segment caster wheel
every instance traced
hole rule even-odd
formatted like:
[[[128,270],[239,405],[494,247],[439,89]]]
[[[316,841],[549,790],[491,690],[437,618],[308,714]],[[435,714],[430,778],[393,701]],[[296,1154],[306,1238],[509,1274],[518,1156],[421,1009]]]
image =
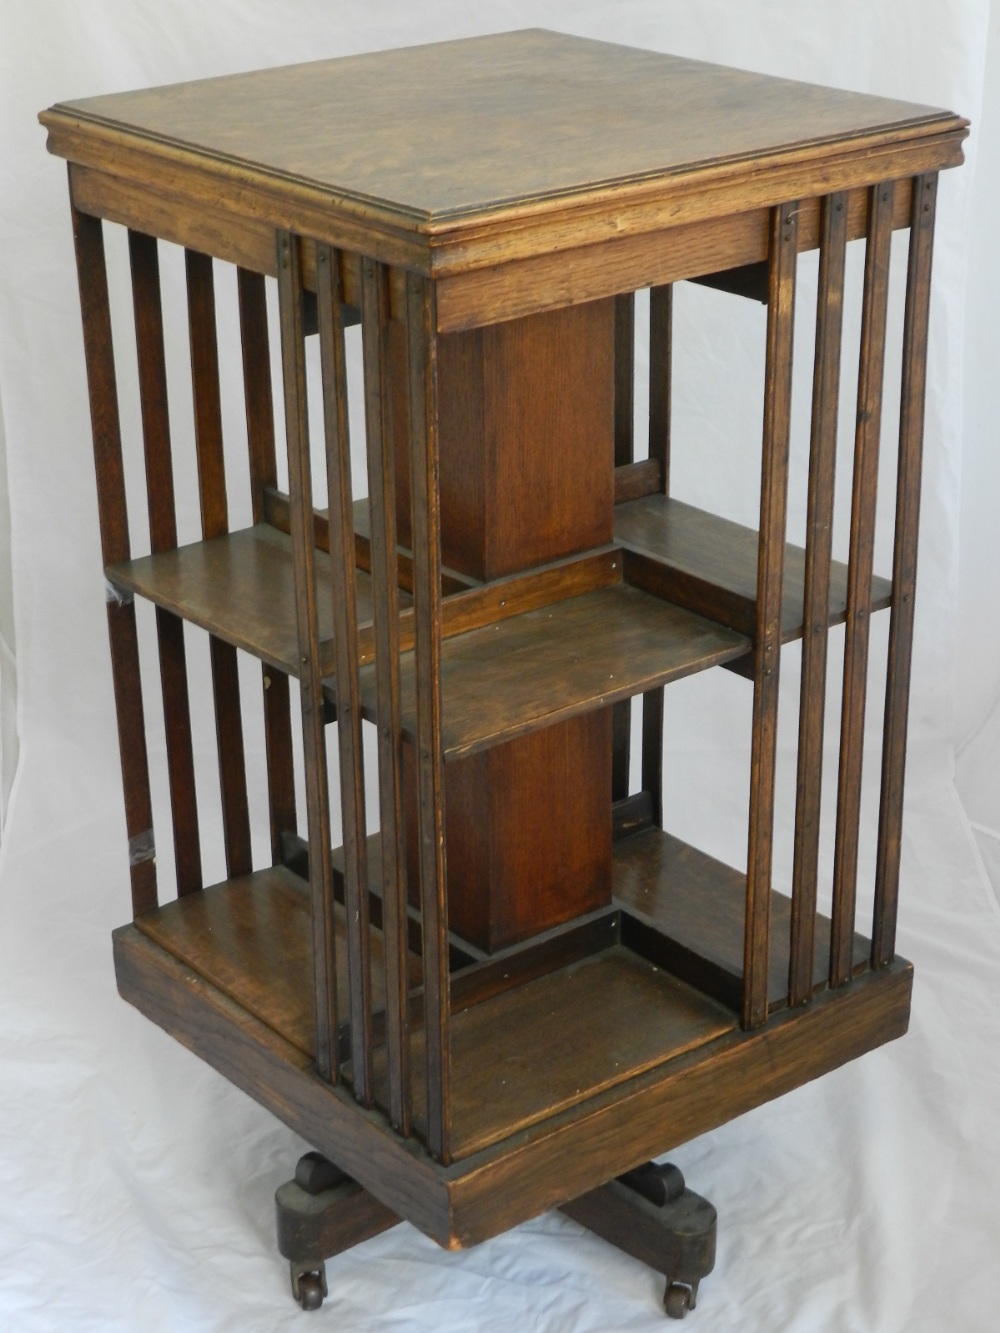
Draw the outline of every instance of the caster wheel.
[[[302,1309],[307,1311],[319,1309],[322,1305],[324,1297],[324,1286],[320,1274],[314,1272],[300,1275],[298,1286],[298,1297]]]
[[[690,1287],[671,1281],[666,1288],[664,1298],[664,1306],[667,1316],[674,1319],[683,1319],[692,1307],[692,1291]]]

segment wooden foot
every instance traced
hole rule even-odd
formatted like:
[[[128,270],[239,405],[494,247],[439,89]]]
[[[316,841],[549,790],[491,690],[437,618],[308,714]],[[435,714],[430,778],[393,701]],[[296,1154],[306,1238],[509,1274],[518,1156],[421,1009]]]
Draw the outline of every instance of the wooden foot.
[[[564,1213],[620,1249],[664,1274],[666,1281],[664,1304],[668,1317],[683,1318],[689,1310],[695,1308],[700,1280],[712,1271],[715,1262],[717,1215],[713,1204],[686,1188],[681,1170],[670,1164],[660,1165],[650,1162],[561,1207]]]
[[[293,1296],[303,1309],[319,1309],[328,1292],[324,1261],[396,1225],[401,1219],[355,1181],[317,1152],[309,1152],[298,1161],[294,1179],[279,1186],[275,1198],[279,1252],[289,1260]]]

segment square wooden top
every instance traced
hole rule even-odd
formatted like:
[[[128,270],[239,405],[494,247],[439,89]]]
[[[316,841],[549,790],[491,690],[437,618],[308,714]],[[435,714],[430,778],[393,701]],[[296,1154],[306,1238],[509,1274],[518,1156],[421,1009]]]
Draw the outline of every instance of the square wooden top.
[[[926,134],[957,125],[955,115],[927,107],[786,80],[542,30],[528,30],[291,66],[64,103],[41,117],[47,125],[59,114],[177,148],[208,163],[237,164],[247,170],[314,185],[359,205],[378,204],[413,222],[444,221],[645,180],[696,173],[720,164],[807,152],[818,147]]]

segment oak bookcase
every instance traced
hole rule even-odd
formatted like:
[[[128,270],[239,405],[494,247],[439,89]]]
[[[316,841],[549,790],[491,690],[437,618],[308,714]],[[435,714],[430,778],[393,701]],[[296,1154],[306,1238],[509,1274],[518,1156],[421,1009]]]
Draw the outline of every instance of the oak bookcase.
[[[134,921],[114,934],[121,995],[316,1145],[351,1180],[343,1244],[404,1216],[444,1246],[470,1246],[555,1205],[584,1213],[611,1181],[653,1157],[906,1031],[912,968],[894,952],[936,173],[961,162],[966,122],[950,113],[537,30],[276,69],[58,105],[42,115],[51,151],[69,162],[126,807]],[[759,531],[746,529],[670,496],[671,284],[692,279],[768,304]],[[731,869],[662,829],[663,687],[714,666],[738,672],[753,702],[747,869]],[[151,551],[130,547],[103,225],[128,227]],[[878,578],[873,559],[891,234],[909,228],[893,568]],[[805,549],[785,542],[796,255],[820,250]],[[209,633],[228,878],[203,886],[184,624]],[[230,531],[213,276],[216,263],[237,266],[253,524]],[[890,621],[874,921],[855,922],[869,616],[887,607]],[[865,254],[849,560],[830,559],[846,247],[858,239]],[[159,900],[134,598],[155,604],[177,886]],[[782,644],[803,638],[793,895],[771,891],[776,722]],[[832,916],[816,912],[828,626],[846,621]],[[272,863],[253,864],[236,653],[262,662]],[[194,424],[169,421],[158,246],[184,246]],[[650,299],[649,457],[634,461],[634,292]],[[344,328],[362,324],[367,477],[352,477]],[[177,546],[174,466],[198,469],[203,541]],[[319,338],[324,439],[310,441],[305,344]],[[336,724],[342,846],[333,850],[325,734]],[[629,702],[642,695],[642,791],[629,792]],[[379,811],[365,810],[363,722],[377,733]],[[276,276],[283,383],[272,385],[266,284]],[[305,810],[296,810],[291,703],[300,700]],[[278,489],[274,396],[283,394],[289,489]],[[315,496],[311,450],[325,451],[326,493]]]

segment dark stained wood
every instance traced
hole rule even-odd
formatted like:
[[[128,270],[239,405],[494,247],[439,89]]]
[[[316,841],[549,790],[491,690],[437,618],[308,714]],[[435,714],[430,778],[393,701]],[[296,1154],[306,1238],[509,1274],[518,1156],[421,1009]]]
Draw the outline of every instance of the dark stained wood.
[[[177,541],[157,240],[130,230],[129,244],[151,548],[156,553],[176,547]],[[175,615],[157,607],[156,620],[177,886],[180,895],[202,889],[202,874],[183,625]]]
[[[266,292],[264,276],[241,268],[237,274],[242,356],[251,488],[252,514],[254,525],[265,521],[265,491],[277,487],[277,468]]]
[[[873,187],[870,228],[866,251],[853,482],[838,795],[834,862],[830,985],[843,985],[850,977],[850,942],[854,928],[870,616],[870,591],[874,546],[890,253],[893,188],[892,182]]]
[[[530,942],[516,945],[453,970],[451,980],[451,1002],[453,1012],[517,988],[529,981],[549,975],[555,971],[603,952],[620,943],[621,914],[615,911],[599,910],[535,935]]]
[[[321,671],[317,647],[319,638],[315,567],[316,555],[312,537],[312,487],[301,302],[301,271],[298,239],[283,231],[277,238],[277,255],[285,420],[287,442],[294,574],[294,601],[296,614],[310,873],[310,888],[317,1069],[321,1077],[335,1084],[339,1077],[336,1043],[338,1024],[337,968],[334,944],[332,870],[329,854],[331,842]]]
[[[664,691],[662,687],[644,693],[642,697],[642,730],[641,789],[650,796],[652,805],[651,816],[655,825],[661,826],[663,822],[663,803],[662,780],[664,711]]]
[[[615,366],[615,303],[608,301],[546,313],[439,340],[442,560],[447,567],[478,580],[492,580],[610,542],[612,532]],[[405,393],[394,386],[398,533],[403,546],[411,546]],[[394,371],[404,365],[401,349],[395,347]]]
[[[743,636],[630,586],[620,585],[593,592],[444,640],[441,651],[441,672],[444,704],[443,745],[449,759],[507,740],[745,654],[750,646]],[[414,677],[411,654],[404,654],[401,664],[401,695],[404,734],[412,740],[415,734]],[[373,668],[362,667],[361,678],[366,711],[377,707]]]
[[[635,301],[633,292],[615,297],[614,310],[614,502],[619,503],[619,469],[631,466],[634,459],[634,372],[635,350]],[[624,800],[629,794],[631,741],[631,702],[625,699],[612,707],[612,801]]]
[[[439,326],[445,330],[533,313],[568,296],[573,304],[648,285],[695,277],[708,265],[719,269],[766,259],[769,208],[762,207],[727,217],[710,218],[672,228],[668,248],[657,230],[617,240],[613,260],[604,244],[589,245],[573,251],[570,287],[567,291],[565,254],[518,261],[499,269],[489,267],[439,283]],[[73,198],[81,212],[119,222],[264,273],[274,273],[274,228],[238,213],[225,214],[206,206],[202,195],[175,192],[167,198],[161,178],[153,188],[71,163]],[[914,161],[912,148],[874,156],[869,179],[898,176],[893,227],[909,225],[909,173],[956,164],[962,156],[954,138],[950,158],[943,161],[940,149],[923,140],[921,164]],[[800,251],[819,245],[819,198],[802,200],[798,236]],[[850,240],[866,234],[867,190],[864,186],[849,190],[848,223]],[[345,255],[343,266],[346,299],[356,304],[360,299],[360,263],[357,255]],[[393,320],[405,318],[405,287],[400,270],[394,270],[390,288]],[[303,276],[306,287],[314,286],[311,243],[304,244]],[[110,167],[120,174],[126,149],[120,144]],[[814,186],[821,195],[831,186],[826,181]]]
[[[491,953],[609,904],[611,888],[611,710],[603,709],[543,729],[447,764],[445,774],[445,821],[448,876],[448,921],[454,934]],[[406,746],[408,859],[411,885],[416,883],[417,857],[415,782],[413,746]]]
[[[218,354],[212,258],[189,250],[185,252],[189,332],[199,489],[203,538],[212,539],[228,532],[228,511],[223,446]],[[246,874],[253,868],[247,796],[246,772],[236,649],[213,635],[210,640],[210,656],[213,684],[226,861],[229,875]]]
[[[631,732],[631,700],[622,700],[612,706],[612,784],[611,788],[612,800],[617,801],[628,798],[630,786]]]
[[[936,174],[914,181],[903,347],[903,371],[897,476],[893,578],[894,600],[889,639],[872,954],[872,967],[886,966],[894,956],[902,827],[903,797],[917,551],[931,267],[937,184]]]
[[[105,567],[128,558],[130,549],[120,425],[102,224],[73,209],[72,220],[78,275],[96,475],[102,554]],[[134,602],[109,588],[106,604],[123,782],[133,916],[155,908],[157,895],[152,812]]]
[[[615,298],[614,307],[614,462],[616,467],[632,463],[634,459],[634,362],[635,340],[635,305],[633,293],[625,293]]]
[[[796,256],[796,205],[786,204],[775,209],[772,216],[759,546],[754,651],[754,677],[742,1023],[748,1030],[766,1022],[775,769],[790,424]]]
[[[920,232],[922,175],[959,162],[966,123],[953,115],[538,32],[506,35],[102,99],[46,113],[51,149],[68,157],[81,246],[100,246],[100,214],[187,247],[204,548],[130,561],[116,413],[101,486],[106,565],[155,592],[160,620],[196,610],[211,632],[216,693],[239,700],[234,643],[266,643],[274,714],[271,844],[287,867],[187,896],[145,918],[152,932],[216,911],[182,960],[132,926],[114,941],[121,992],[313,1142],[391,1210],[452,1246],[473,1243],[574,1196],[905,1031],[910,968],[891,958],[896,896],[930,231]],[[873,580],[864,497],[856,492],[850,569],[826,568],[836,303],[822,298],[807,552],[784,543],[795,253],[823,242],[823,289],[831,294],[830,195],[843,199],[842,232],[888,254],[888,231],[913,221],[903,409],[894,589]],[[760,533],[697,519],[705,547],[690,564],[640,544],[611,550],[616,496],[626,526],[636,505],[676,543],[690,515],[669,501],[670,283],[687,277],[758,295],[765,260],[769,316]],[[744,877],[661,834],[663,682],[719,663],[755,679],[748,872]],[[834,928],[815,916],[814,831],[820,788],[804,755],[794,908],[770,889],[779,645],[805,631],[804,749],[817,754],[822,695],[816,649],[836,616],[847,615],[850,696],[839,807]],[[893,620],[874,944],[857,941],[852,925],[860,762],[856,742],[870,611],[889,596],[909,599]],[[239,262],[255,530],[228,535],[210,253]],[[376,511],[351,507],[341,330],[363,304],[367,419]],[[332,514],[316,513],[311,496],[303,339],[321,329]],[[291,496],[277,494],[263,278],[279,273]],[[631,459],[631,293],[651,287],[650,459]],[[89,354],[99,473],[114,386],[103,259],[90,276]],[[127,590],[110,612],[122,747],[142,732],[134,615]],[[359,708],[391,741],[380,771],[388,853],[367,864]],[[866,284],[857,475],[877,465],[878,298]],[[309,845],[297,838],[289,796],[288,670],[301,677]],[[643,692],[643,792],[611,806],[628,785],[623,743],[613,783],[610,727]],[[340,716],[346,846],[333,869],[324,727]],[[608,906],[610,836],[644,826],[618,842],[612,867],[631,855],[654,909]],[[151,472],[168,457],[166,405],[154,326],[142,393],[153,407]],[[146,779],[144,747],[128,814],[132,861],[152,864],[152,829],[135,815]],[[379,951],[371,923],[387,926],[391,963],[381,1010],[362,955]],[[410,829],[420,904],[407,903],[398,831]],[[220,720],[220,757],[243,751],[238,712]],[[372,569],[379,613],[364,620],[355,568]],[[232,562],[243,550],[269,571],[261,597]],[[287,905],[291,867],[310,874],[309,896]],[[492,958],[450,931],[464,912]],[[399,786],[401,749],[413,760],[406,819]],[[405,1024],[414,1035],[411,1106],[407,1103]],[[246,607],[225,602],[244,578]]]
[[[648,453],[649,459],[659,465],[659,490],[666,496],[670,490],[670,443],[672,376],[672,324],[673,290],[671,284],[652,287],[650,291],[649,394],[649,420]]]
[[[196,543],[153,557],[144,557],[108,567],[114,583],[146,597],[291,674],[298,675],[291,540],[283,533],[263,524],[206,542]],[[528,575],[518,575],[451,596],[442,603],[442,633],[448,637],[622,582],[622,559],[615,547],[553,563]],[[320,549],[315,556],[321,663],[324,673],[334,672],[329,556]],[[360,661],[366,662],[374,659],[373,602],[371,576],[359,568],[356,574]],[[410,595],[400,591],[400,643],[405,648],[413,647],[413,621]]]
[[[278,484],[265,282],[262,275],[240,267],[237,276],[253,522],[258,525],[264,518],[265,493]],[[281,834],[297,829],[289,686],[287,674],[262,663],[262,676],[265,746],[268,780],[270,831],[273,863],[281,861]],[[269,260],[274,260],[274,239],[271,235]]]
[[[647,829],[614,843],[612,866],[613,903],[627,914],[622,923],[621,941],[737,1011],[740,1007],[743,972],[743,942],[746,875],[659,829]],[[789,1003],[788,963],[793,905],[787,896],[771,889],[770,900],[771,934],[767,982],[768,1010],[772,1013]],[[815,913],[810,921],[816,938],[813,967],[807,982],[810,997],[826,985],[830,922]],[[869,940],[855,934],[852,943],[852,972],[856,976],[868,966]],[[636,929],[636,924],[650,928],[646,936]]]
[[[109,575],[117,584],[145,596],[231,643],[294,675],[299,675],[294,593],[294,574],[291,539],[264,524],[201,543],[194,543],[174,551],[110,566]],[[318,589],[318,633],[323,646],[319,657],[322,671],[334,671],[329,557],[321,552],[315,555],[315,573]],[[360,571],[356,575],[359,620],[372,624],[371,577]]]
[[[501,1144],[469,1161],[467,1174],[453,1179],[449,1193],[451,1226],[457,1245],[477,1243],[593,1187],[610,1172],[615,1176],[755,1107],[906,1033],[913,968],[900,962],[881,973],[862,976],[841,998],[823,994],[807,1009],[776,1015],[764,1029],[731,1033],[635,1079],[627,1087],[593,1100],[578,1119],[568,1112],[547,1122],[523,1143]]]
[[[317,1052],[309,886],[285,868],[276,866],[209,887],[195,900],[176,900],[143,917],[140,927],[145,934],[309,1057]],[[333,906],[333,938],[338,964],[338,1012],[346,1016],[349,1009],[347,970],[347,923],[343,907]],[[370,935],[374,1001],[381,1009],[385,1002],[384,946],[381,932],[372,928]],[[419,958],[412,955],[412,982],[419,983]]]
[[[354,502],[355,559],[358,567],[367,571],[371,568],[371,541],[369,503],[367,497]],[[264,520],[284,533],[290,532],[289,508],[287,495],[269,488],[264,495]],[[445,596],[480,586],[479,581],[442,567],[442,589]],[[399,588],[412,592],[412,559],[410,550],[397,544]],[[329,535],[328,516],[326,510],[314,510],[314,537],[317,548],[329,552]],[[390,349],[395,341],[390,335]]]
[[[382,889],[386,923],[392,942],[393,997],[396,1011],[389,1014],[389,1103],[394,1124],[408,1133],[411,1113],[410,1091],[408,1011],[405,980],[406,914],[405,864],[402,807],[402,743],[399,718],[399,606],[396,558],[396,517],[388,335],[388,276],[385,268],[366,258],[362,260],[362,315],[366,438],[371,518],[371,555],[375,589],[376,675]],[[369,1034],[364,1032],[364,1068],[357,1045],[351,1067],[356,1084],[363,1087],[367,1101],[372,1097],[372,1055]],[[355,894],[349,910],[358,912],[359,925],[368,901],[364,879],[352,886],[348,879],[346,890]],[[361,709],[356,663],[351,663],[353,704],[360,729]],[[353,989],[352,1004],[367,1005],[367,996],[360,984]],[[344,546],[344,560],[350,558],[350,546]]]
[[[615,540],[626,549],[626,578],[639,582],[639,562],[629,561],[629,553],[641,554],[663,566],[656,576],[657,593],[745,633],[752,633],[755,622],[758,534],[753,530],[671,497],[652,496],[615,508]],[[784,644],[802,636],[806,571],[805,551],[789,542],[785,549],[780,635]],[[843,623],[846,614],[847,566],[835,561],[831,563],[828,625]],[[871,581],[871,609],[886,608],[891,603],[892,583],[875,575]],[[643,586],[653,590],[653,573],[646,566]]]
[[[654,459],[645,459],[638,462],[622,465],[615,468],[614,479],[614,501],[616,505],[648,495],[660,493],[662,473],[659,462]]]
[[[846,198],[840,193],[824,199],[817,311],[807,509],[807,535],[803,581],[803,644],[800,695],[798,764],[789,974],[790,1003],[801,1004],[812,994],[816,900],[821,805],[827,640],[830,605],[831,558],[846,239]]]
[[[849,190],[849,239],[866,235],[868,189],[857,181],[894,178],[907,185],[910,174],[957,165],[961,155],[956,138],[938,140],[922,140],[920,146],[873,151],[861,170],[856,155],[847,155],[820,178],[793,168],[747,192],[744,184],[738,196],[721,191],[715,196],[695,192],[666,217],[654,210],[648,222],[655,229],[616,237],[613,248],[600,240],[567,251],[559,249],[438,279],[440,331],[468,330],[493,321],[524,317],[568,300],[572,305],[643,287],[665,285],[729,267],[754,263],[767,258],[770,208],[765,202],[799,197],[799,250],[816,248],[819,241],[819,197],[832,189]],[[555,247],[577,245],[580,237],[565,224],[535,239]],[[908,210],[900,207],[893,224],[906,227]],[[816,198],[803,198],[806,190],[816,191]]]
[[[754,264],[749,264],[713,273],[702,274],[692,279],[696,283],[729,293],[767,304],[769,297],[769,287],[768,264],[764,261]]]
[[[413,543],[415,642],[412,682],[414,697],[417,785],[420,902],[423,927],[425,1014],[426,1140],[432,1154],[446,1165],[452,1157],[451,1039],[448,969],[447,879],[444,822],[444,748],[442,734],[441,640],[440,635],[441,601],[440,567],[441,555],[438,347],[434,286],[414,274],[407,278],[409,313],[407,331],[408,391],[410,414],[410,479]],[[419,1078],[421,1060],[414,1050],[414,1075]]]
[[[454,1013],[451,1022],[452,1061],[452,1149],[457,1161],[733,1029],[736,1022],[733,1013],[623,948],[615,947]],[[422,1130],[424,1096],[418,1075],[414,1094],[416,1126]],[[416,1026],[413,1034],[415,1070],[422,1068],[417,1057],[423,1043],[423,1031]],[[376,1056],[376,1081],[383,1077],[383,1062]]]
[[[652,826],[654,818],[652,793],[646,791],[638,791],[622,801],[614,802],[612,806],[612,840],[616,841]]]
[[[349,1093],[324,1083],[309,1069],[309,1058],[130,925],[114,934],[116,975],[122,996],[257,1100],[394,1209],[439,1242],[454,1248],[479,1243],[651,1158],[905,1033],[908,1021],[913,969],[902,961],[861,978],[845,992],[823,994],[809,1007],[776,1015],[765,1029],[749,1033],[732,1031],[535,1127],[523,1137],[494,1147],[448,1169],[434,1164],[410,1141],[395,1135],[381,1117],[360,1114]]]
[[[890,174],[905,177],[958,160],[965,122],[946,112],[762,76],[535,30],[240,75],[59,105],[43,115],[52,150],[93,167],[115,164],[123,178],[154,172],[182,192],[204,193],[203,172],[210,168],[213,207],[261,216],[350,249],[372,251],[385,262],[428,265],[432,240],[435,266],[474,269],[535,253],[565,249],[567,232],[580,246],[705,216],[718,216],[801,197],[858,183],[877,154],[893,151],[914,163]],[[914,160],[922,147],[938,137],[958,142],[939,146],[925,167]],[[561,69],[557,86],[543,77],[554,61]]]

